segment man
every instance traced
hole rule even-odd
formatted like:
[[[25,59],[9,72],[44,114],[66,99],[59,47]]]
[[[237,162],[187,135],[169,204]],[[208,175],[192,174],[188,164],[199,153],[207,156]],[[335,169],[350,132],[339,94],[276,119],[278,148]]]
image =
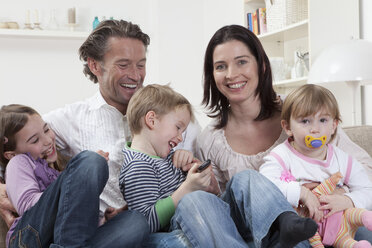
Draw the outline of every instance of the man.
[[[126,111],[129,100],[138,89],[142,87],[146,72],[146,51],[150,41],[149,36],[141,31],[137,25],[121,20],[108,20],[101,23],[89,36],[79,49],[80,58],[84,63],[84,74],[94,82],[99,84],[99,92],[89,99],[69,105],[51,112],[43,117],[55,132],[57,137],[57,143],[63,154],[71,157],[84,150],[90,150],[94,151],[101,150],[109,153],[109,179],[101,196],[100,209],[102,213],[106,211],[106,218],[115,214],[126,206],[119,189],[118,177],[123,158],[121,150],[126,142],[130,140],[130,133],[126,118]],[[14,211],[10,206],[7,198],[1,196],[4,192],[4,185],[0,185],[0,214],[9,226],[14,219],[9,210]],[[199,126],[193,125],[187,131],[186,141],[193,141],[200,130]],[[192,145],[182,147],[187,150]]]

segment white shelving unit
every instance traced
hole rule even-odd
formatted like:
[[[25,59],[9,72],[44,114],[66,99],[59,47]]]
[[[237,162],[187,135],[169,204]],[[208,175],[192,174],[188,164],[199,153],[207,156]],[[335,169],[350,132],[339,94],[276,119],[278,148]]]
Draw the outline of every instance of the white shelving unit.
[[[295,51],[300,50],[302,53],[309,52],[309,66],[311,69],[311,65],[322,50],[331,44],[353,38],[359,38],[359,5],[357,1],[343,0],[308,0],[308,18],[297,23],[292,24],[275,31],[258,35],[258,37],[263,45],[269,57],[283,57],[286,64],[293,66],[294,56]],[[274,82],[274,87],[283,92],[287,88],[296,87],[307,82],[306,73],[303,77],[283,80]],[[246,13],[251,12],[260,7],[265,7],[265,0],[244,0],[244,8]],[[285,0],[273,0],[274,5],[276,1],[287,1]]]
[[[89,32],[76,31],[67,31],[61,30],[62,31],[43,30],[35,30],[15,29],[0,29],[0,37],[15,38],[27,38],[48,39],[75,39],[82,40],[87,38],[89,34]]]

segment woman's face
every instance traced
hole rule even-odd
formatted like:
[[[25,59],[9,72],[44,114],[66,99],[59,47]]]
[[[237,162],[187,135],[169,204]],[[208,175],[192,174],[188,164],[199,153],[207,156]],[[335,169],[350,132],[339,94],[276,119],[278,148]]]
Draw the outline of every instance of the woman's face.
[[[220,92],[228,99],[230,103],[236,103],[250,99],[253,100],[255,97],[255,93],[258,83],[258,67],[256,59],[245,44],[236,40],[230,40],[215,47],[213,54],[213,73],[216,85]]]

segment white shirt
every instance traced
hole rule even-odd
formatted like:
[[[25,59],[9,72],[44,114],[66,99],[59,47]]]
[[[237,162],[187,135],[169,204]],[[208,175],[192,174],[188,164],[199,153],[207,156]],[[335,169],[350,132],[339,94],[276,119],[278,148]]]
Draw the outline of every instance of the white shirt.
[[[357,208],[364,208],[368,210],[372,210],[372,182],[370,181],[364,168],[357,160],[351,158],[349,163],[349,155],[338,148],[330,144],[328,146],[326,159],[324,161],[311,158],[305,156],[296,151],[287,140],[273,149],[269,155],[264,158],[265,163],[260,167],[259,171],[274,183],[282,192],[292,206],[297,207],[299,202],[300,192],[300,188],[302,184],[312,182],[321,182],[328,178],[333,174],[340,171],[343,177],[338,184],[341,186],[346,185],[348,186],[350,193],[344,194],[349,196]],[[286,170],[297,180],[284,180],[290,178]]]
[[[131,140],[131,136],[126,116],[122,115],[117,109],[106,103],[101,94],[98,91],[94,96],[86,100],[67,105],[42,116],[56,134],[56,142],[62,152],[70,157],[74,156],[84,150],[89,150],[93,151],[102,150],[109,153],[109,179],[100,197],[100,210],[103,211],[109,206],[116,208],[122,207],[125,202],[119,189],[119,176],[124,157],[122,150],[125,146],[126,142]],[[197,136],[200,132],[200,125],[191,123],[185,132],[186,136],[183,143],[179,144],[184,149],[191,150]]]

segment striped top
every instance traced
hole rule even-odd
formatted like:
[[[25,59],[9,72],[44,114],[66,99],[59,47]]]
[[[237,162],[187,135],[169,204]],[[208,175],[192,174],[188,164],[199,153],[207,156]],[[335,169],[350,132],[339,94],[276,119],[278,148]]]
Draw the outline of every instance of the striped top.
[[[158,157],[148,155],[130,148],[130,143],[129,141],[123,150],[124,154],[124,162],[120,172],[119,183],[120,188],[129,209],[136,210],[145,215],[149,223],[151,232],[155,232],[160,230],[168,225],[174,213],[175,209],[173,202],[169,196],[177,189],[185,179],[186,175],[179,169],[173,166],[172,160],[173,150],[165,159]]]

